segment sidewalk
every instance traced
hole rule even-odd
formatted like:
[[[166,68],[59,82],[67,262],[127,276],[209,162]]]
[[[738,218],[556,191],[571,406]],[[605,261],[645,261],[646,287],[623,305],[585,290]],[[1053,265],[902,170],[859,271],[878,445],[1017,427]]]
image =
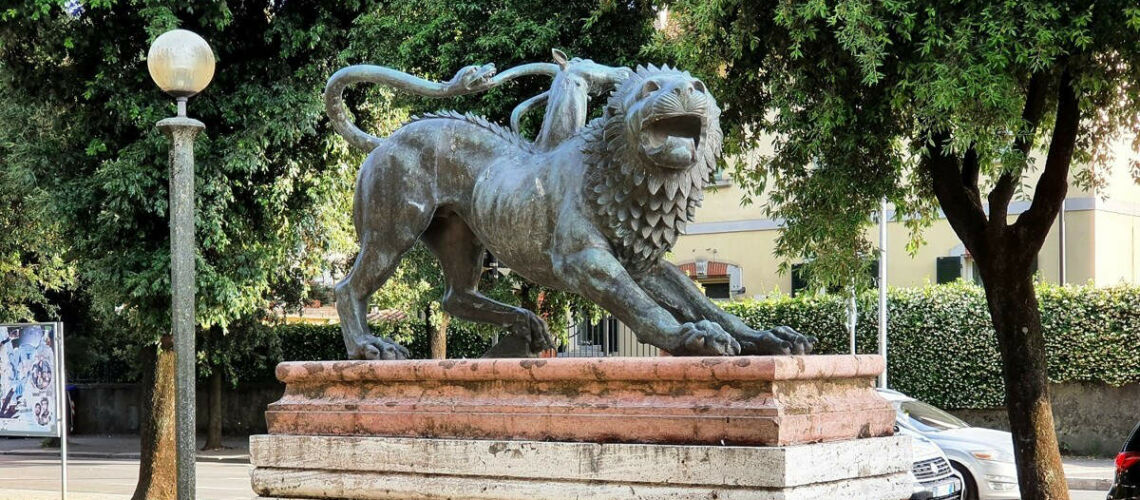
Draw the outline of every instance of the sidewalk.
[[[139,436],[135,435],[79,435],[68,437],[68,458],[79,458],[131,460],[139,460]],[[224,437],[223,444],[227,449],[198,452],[198,461],[249,464],[248,437]],[[58,457],[60,452],[58,448],[42,448],[43,438],[0,438],[0,455],[52,456]],[[204,439],[199,438],[197,444],[199,450],[204,444]]]
[[[1114,459],[1108,458],[1076,457],[1066,456],[1063,459],[1065,472],[1070,490],[1108,491],[1111,487],[1115,473]]]

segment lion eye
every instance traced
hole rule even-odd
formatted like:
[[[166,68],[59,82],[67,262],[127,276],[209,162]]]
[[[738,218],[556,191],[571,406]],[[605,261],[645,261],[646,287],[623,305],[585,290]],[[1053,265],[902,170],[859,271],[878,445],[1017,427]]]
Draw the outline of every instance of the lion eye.
[[[646,82],[643,86],[640,93],[640,97],[644,98],[649,95],[658,90],[659,90],[660,86],[655,82],[651,80]]]
[[[706,88],[704,84],[700,81],[698,80],[694,80],[692,84],[693,88],[698,92],[704,93],[706,92]]]

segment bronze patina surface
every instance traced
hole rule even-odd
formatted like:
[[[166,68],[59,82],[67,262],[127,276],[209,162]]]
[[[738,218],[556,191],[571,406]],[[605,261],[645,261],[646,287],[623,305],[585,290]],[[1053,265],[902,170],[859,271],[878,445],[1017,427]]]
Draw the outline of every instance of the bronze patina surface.
[[[480,295],[477,285],[484,253],[489,250],[501,263],[536,284],[577,293],[601,306],[631,328],[639,340],[676,355],[803,354],[811,351],[814,340],[785,326],[756,331],[706,298],[692,281],[664,258],[701,204],[704,188],[721,151],[720,108],[703,83],[686,72],[666,67],[613,68],[587,61],[555,56],[559,64],[521,66],[495,76],[493,66],[464,68],[448,83],[432,83],[380,66],[353,66],[334,74],[326,90],[326,102],[334,127],[353,145],[371,151],[358,176],[353,215],[361,250],[349,275],[336,286],[336,302],[350,359],[404,359],[408,351],[389,339],[372,336],[366,323],[368,298],[391,276],[404,253],[419,239],[439,258],[448,284],[441,306],[454,317],[502,326],[511,334],[492,355],[503,357],[532,357],[554,345],[544,321],[531,312]],[[556,79],[546,98],[550,105],[537,143],[477,116],[446,111],[417,117],[386,138],[371,137],[349,122],[340,97],[347,83],[378,82],[425,95],[448,96],[484,90],[525,73],[551,75]],[[583,127],[588,94],[610,91],[602,115]]]

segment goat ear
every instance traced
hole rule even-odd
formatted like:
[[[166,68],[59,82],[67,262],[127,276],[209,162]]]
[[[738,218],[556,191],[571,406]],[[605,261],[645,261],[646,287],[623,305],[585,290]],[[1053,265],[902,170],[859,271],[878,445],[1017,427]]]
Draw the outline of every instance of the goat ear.
[[[555,61],[563,70],[567,68],[568,63],[568,59],[566,55],[561,51],[557,49],[552,49],[552,54]]]

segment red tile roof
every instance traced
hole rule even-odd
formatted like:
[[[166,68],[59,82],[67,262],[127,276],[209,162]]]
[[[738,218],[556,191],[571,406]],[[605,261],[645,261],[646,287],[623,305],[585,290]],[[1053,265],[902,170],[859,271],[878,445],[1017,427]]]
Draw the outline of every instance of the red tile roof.
[[[708,261],[706,277],[724,277],[728,276],[728,264],[722,262]],[[688,276],[693,277],[697,276],[696,264],[692,262],[679,265],[680,270]]]

